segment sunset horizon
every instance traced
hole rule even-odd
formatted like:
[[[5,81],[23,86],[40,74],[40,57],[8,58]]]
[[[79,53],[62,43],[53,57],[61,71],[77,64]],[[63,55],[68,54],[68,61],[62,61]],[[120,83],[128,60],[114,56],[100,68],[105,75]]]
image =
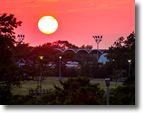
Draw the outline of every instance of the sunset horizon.
[[[7,0],[3,1],[1,0],[0,15],[0,105],[47,105],[46,112],[49,108],[49,105],[73,105],[77,109],[74,105],[94,105],[95,109],[99,107],[95,105],[110,105],[113,109],[112,105],[122,105],[128,108],[126,105],[132,105],[135,109],[138,102],[136,94],[136,82],[139,83],[136,79],[139,71],[137,65],[139,60],[138,50],[140,51],[141,40],[139,41],[138,33],[141,33],[137,28],[135,32],[135,27],[139,26],[140,23],[138,18],[141,7],[137,4],[135,5],[135,0],[18,0]],[[36,108],[32,108],[38,112]],[[135,18],[136,20],[136,26],[135,23]]]
[[[14,16],[18,19],[16,20],[22,21],[22,26],[18,27],[15,31],[16,32],[16,36],[19,34],[24,34],[25,36],[24,42],[29,44],[31,46],[36,46],[41,45],[48,42],[53,42],[59,40],[66,40],[78,46],[87,45],[92,45],[95,50],[97,48],[97,44],[96,44],[94,39],[93,38],[94,35],[99,35],[99,36],[103,35],[103,39],[99,46],[100,49],[108,49],[118,38],[122,36],[126,38],[130,33],[135,32],[135,1],[133,0],[125,0],[127,1],[121,0],[120,1],[106,0],[107,1],[101,0],[96,1],[94,0],[71,0],[67,1],[63,0],[19,0],[21,1],[13,0],[8,0],[4,1],[1,1],[1,14],[5,13],[10,14],[14,14]],[[50,15],[57,19],[59,25],[57,31],[51,34],[44,34],[39,31],[38,26],[38,22],[40,18],[44,16],[47,16]]]

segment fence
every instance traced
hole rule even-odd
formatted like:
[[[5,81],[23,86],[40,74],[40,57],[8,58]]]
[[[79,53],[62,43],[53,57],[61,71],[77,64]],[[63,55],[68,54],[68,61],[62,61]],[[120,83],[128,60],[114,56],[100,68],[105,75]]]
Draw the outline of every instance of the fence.
[[[40,94],[40,90],[38,89],[29,89],[29,95],[35,96],[39,96]],[[48,89],[42,89],[42,95],[47,94],[50,92]]]

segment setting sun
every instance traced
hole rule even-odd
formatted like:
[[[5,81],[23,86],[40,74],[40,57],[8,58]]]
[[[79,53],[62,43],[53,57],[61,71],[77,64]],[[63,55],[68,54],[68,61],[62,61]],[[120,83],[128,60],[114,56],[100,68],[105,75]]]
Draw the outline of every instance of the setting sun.
[[[57,29],[58,27],[58,23],[56,19],[54,17],[50,16],[45,16],[41,18],[38,23],[38,27],[41,32],[46,34],[50,34],[54,33]]]

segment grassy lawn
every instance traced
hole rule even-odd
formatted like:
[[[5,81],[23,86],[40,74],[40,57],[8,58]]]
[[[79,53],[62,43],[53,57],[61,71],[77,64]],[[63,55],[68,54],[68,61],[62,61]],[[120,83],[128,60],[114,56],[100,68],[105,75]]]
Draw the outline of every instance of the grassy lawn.
[[[90,82],[93,83],[99,83],[101,88],[105,90],[105,92],[107,88],[105,83],[105,79],[93,79],[92,81],[92,78]],[[122,82],[117,82],[117,85],[116,82],[111,81],[110,84],[109,89],[115,88],[120,85],[122,85]]]
[[[23,95],[28,95],[29,93],[28,94],[28,89],[33,88],[31,89],[36,89],[39,84],[37,81],[25,81],[21,82],[21,88],[16,88],[13,90],[13,94],[16,95],[16,94]],[[48,77],[46,80],[42,81],[42,89],[52,89],[54,88],[53,85],[54,84],[58,86],[60,86],[59,78],[57,77]],[[105,90],[106,91],[105,79],[91,79],[91,81],[89,82],[94,83],[99,83],[101,88]],[[116,86],[116,82],[110,82],[110,84],[109,88],[115,88]],[[118,82],[117,85],[118,87],[118,85],[122,85],[122,82]],[[66,80],[69,78],[65,78],[62,80]]]

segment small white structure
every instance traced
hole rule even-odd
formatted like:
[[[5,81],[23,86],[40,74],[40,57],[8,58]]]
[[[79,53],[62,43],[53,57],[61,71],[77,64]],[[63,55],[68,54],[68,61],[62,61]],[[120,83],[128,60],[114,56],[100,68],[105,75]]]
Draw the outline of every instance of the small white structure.
[[[75,67],[73,68],[78,68],[78,62],[68,61],[66,64],[66,65],[68,68]]]
[[[105,53],[101,55],[98,61],[100,63],[107,64],[105,63],[109,61],[106,56],[108,54],[106,53]]]

